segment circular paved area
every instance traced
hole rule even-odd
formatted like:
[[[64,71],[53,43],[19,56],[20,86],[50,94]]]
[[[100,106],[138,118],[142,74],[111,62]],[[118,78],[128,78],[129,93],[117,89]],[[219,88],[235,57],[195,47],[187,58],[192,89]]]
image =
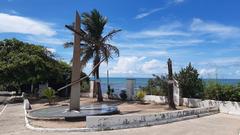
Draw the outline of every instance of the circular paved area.
[[[61,106],[45,108],[31,111],[29,113],[30,118],[41,119],[50,119],[48,120],[55,119],[69,119],[77,120],[79,117],[79,119],[86,118],[86,116],[102,115],[115,114],[119,112],[116,106],[110,106],[103,104],[101,105],[85,105],[80,108],[80,111],[69,111],[69,106]]]
[[[23,104],[19,104],[17,105],[9,105],[0,117],[0,134],[3,135],[67,135],[123,135],[239,135],[240,127],[240,117],[231,115],[222,114],[218,114],[189,120],[176,122],[168,124],[161,125],[149,127],[135,128],[109,131],[95,132],[39,132],[27,129],[25,126]]]

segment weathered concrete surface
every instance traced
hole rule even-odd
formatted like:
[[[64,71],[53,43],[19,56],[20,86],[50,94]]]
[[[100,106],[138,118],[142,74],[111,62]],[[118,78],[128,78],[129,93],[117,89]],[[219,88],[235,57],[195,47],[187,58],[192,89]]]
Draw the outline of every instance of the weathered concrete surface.
[[[3,135],[67,135],[123,135],[178,135],[238,135],[240,127],[240,117],[223,114],[218,114],[204,117],[200,118],[166,124],[157,126],[138,128],[118,130],[109,131],[95,132],[68,132],[70,133],[62,132],[38,132],[27,129],[24,125],[25,124],[24,119],[24,115],[23,104],[13,105],[9,105],[0,117],[0,134]]]
[[[149,102],[153,102],[163,104],[167,103],[167,98],[164,96],[160,96],[150,95],[146,95],[144,98],[145,101]]]
[[[156,125],[163,124],[171,122],[189,119],[193,118],[197,118],[201,116],[204,116],[213,114],[218,113],[218,108],[212,107],[207,107],[205,108],[195,108],[191,109],[179,110],[167,112],[154,113],[140,114],[121,115],[107,116],[88,116],[86,120],[86,122],[87,128],[91,128],[101,130],[108,130],[115,129],[130,128],[139,127]]]
[[[203,100],[194,98],[182,98],[183,106],[192,107],[214,107],[212,106],[218,107],[220,112],[223,113],[235,115],[240,115],[240,102],[224,101],[207,100]],[[160,103],[165,103],[167,100],[165,96],[164,96],[146,95],[144,98],[145,101]]]
[[[5,96],[0,96],[0,104],[4,103],[9,97]]]
[[[80,51],[81,53],[80,47],[81,39],[79,35],[75,33],[74,34],[74,40],[73,55],[72,70],[71,83],[80,79],[80,74],[81,72],[80,67],[81,69],[80,62]],[[78,82],[72,85],[71,86],[70,103],[70,110],[79,110],[80,106],[80,98],[79,100],[80,94],[80,82]],[[80,32],[80,16],[78,12],[76,12],[76,16],[74,28],[75,31]]]

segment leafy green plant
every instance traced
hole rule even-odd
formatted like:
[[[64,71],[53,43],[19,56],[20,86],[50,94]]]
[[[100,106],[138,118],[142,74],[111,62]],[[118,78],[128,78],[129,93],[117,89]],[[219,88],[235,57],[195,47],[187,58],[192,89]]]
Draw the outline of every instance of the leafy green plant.
[[[114,92],[114,88],[111,88],[109,84],[108,87],[107,93],[109,99],[110,98],[111,98]]]
[[[81,84],[81,92],[89,92],[90,88],[89,82],[87,81],[82,81]]]
[[[181,91],[182,97],[191,98],[202,98],[203,96],[203,83],[202,79],[199,78],[199,74],[197,70],[189,62],[189,65],[185,67],[187,68],[182,68],[178,74],[175,74],[175,77],[179,84],[179,87]]]
[[[43,94],[48,100],[49,104],[54,104],[55,94],[55,90],[49,87],[43,90]]]
[[[240,99],[240,88],[237,84],[236,86],[227,84],[220,84],[216,82],[212,81],[208,82],[207,82],[204,88],[204,98],[207,99],[217,100],[224,101],[238,101],[239,103]]]
[[[127,95],[125,90],[122,90],[120,94],[119,95],[121,99],[125,101],[127,99]]]
[[[137,91],[136,95],[136,99],[142,101],[143,101],[146,94],[146,92],[142,90],[138,90],[140,91]]]
[[[157,95],[166,96],[167,94],[168,89],[167,78],[166,76],[162,76],[152,75],[155,77],[150,79],[149,78],[148,83],[146,87],[140,87],[141,90],[145,91],[146,94],[155,95]]]

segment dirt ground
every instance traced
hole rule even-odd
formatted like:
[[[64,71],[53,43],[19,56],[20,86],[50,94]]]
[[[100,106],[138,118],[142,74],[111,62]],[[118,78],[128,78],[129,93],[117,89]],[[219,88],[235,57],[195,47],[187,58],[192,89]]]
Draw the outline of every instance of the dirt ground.
[[[172,111],[168,109],[168,105],[163,104],[149,103],[144,103],[137,101],[126,101],[114,100],[104,99],[104,102],[98,103],[100,102],[96,102],[96,99],[90,98],[80,98],[80,105],[99,104],[105,104],[115,106],[117,106],[120,112],[119,116],[120,115],[136,114],[149,113],[153,113],[157,112]],[[57,121],[52,121],[34,120],[30,120],[30,123],[35,126],[40,127],[59,128],[80,128],[85,127],[85,121],[77,122]],[[36,110],[37,109],[63,105],[65,106],[69,106],[69,99],[58,99],[54,105],[49,106],[47,100],[43,99],[41,100],[30,100],[30,102],[32,106],[32,110]],[[186,109],[186,107],[181,106],[177,106],[177,109]]]

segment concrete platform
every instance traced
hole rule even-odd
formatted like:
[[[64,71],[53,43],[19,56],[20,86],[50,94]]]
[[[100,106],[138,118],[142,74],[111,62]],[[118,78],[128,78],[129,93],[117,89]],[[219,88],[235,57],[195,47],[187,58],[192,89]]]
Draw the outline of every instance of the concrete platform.
[[[80,108],[80,111],[69,111],[69,106],[61,106],[45,108],[31,111],[28,114],[28,118],[32,119],[45,120],[62,120],[73,121],[77,121],[86,120],[86,116],[106,115],[107,115],[119,113],[118,108],[114,106],[110,106],[103,104],[101,105],[85,105]]]
[[[80,135],[78,134],[85,135],[239,135],[240,125],[240,116],[229,115],[220,113],[215,115],[208,116],[196,119],[194,119],[167,124],[155,126],[138,128],[109,131],[95,132],[80,132],[82,133],[76,132],[39,132],[30,130],[25,127],[24,115],[23,104],[19,104],[15,105],[11,104],[13,105],[9,105],[0,117],[0,134],[3,135],[60,135],[66,135],[64,134],[73,135]]]

